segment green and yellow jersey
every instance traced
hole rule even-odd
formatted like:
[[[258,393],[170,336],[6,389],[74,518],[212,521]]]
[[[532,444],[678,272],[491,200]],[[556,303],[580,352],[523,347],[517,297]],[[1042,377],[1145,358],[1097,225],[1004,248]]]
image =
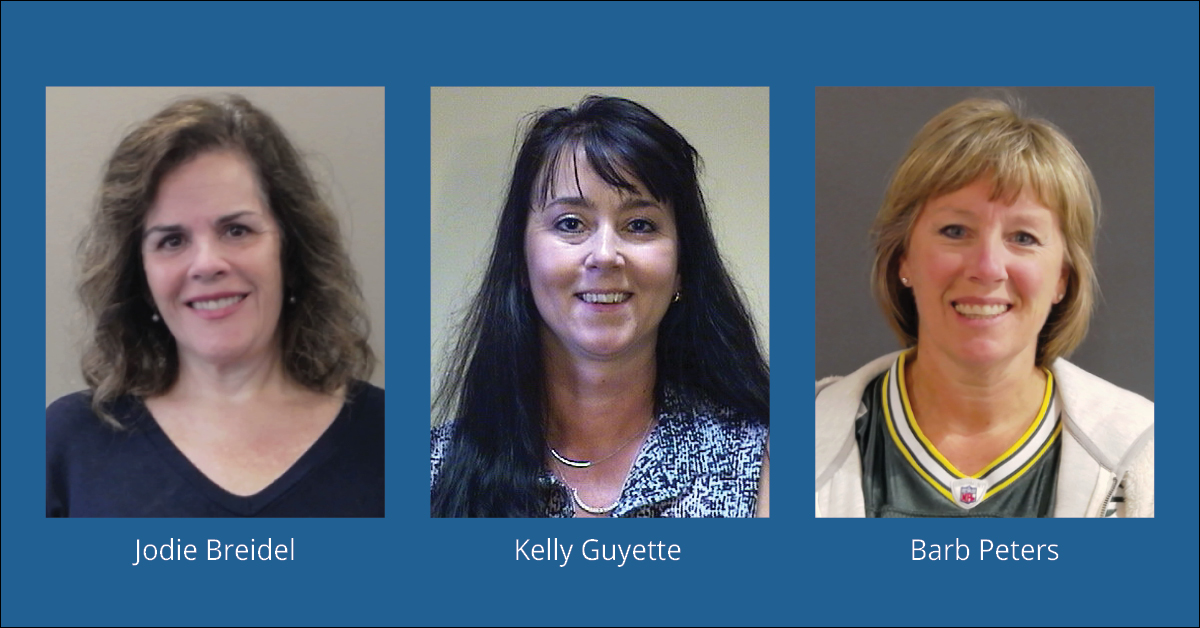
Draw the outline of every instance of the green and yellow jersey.
[[[1000,456],[975,474],[967,475],[955,468],[923,434],[909,403],[904,378],[905,352],[901,354],[892,367],[867,385],[862,401],[868,411],[856,421],[856,435],[862,459],[864,497],[867,517],[1049,517],[1053,512],[1061,446],[1062,428],[1053,375],[1046,370],[1046,388],[1038,415],[1020,438]]]

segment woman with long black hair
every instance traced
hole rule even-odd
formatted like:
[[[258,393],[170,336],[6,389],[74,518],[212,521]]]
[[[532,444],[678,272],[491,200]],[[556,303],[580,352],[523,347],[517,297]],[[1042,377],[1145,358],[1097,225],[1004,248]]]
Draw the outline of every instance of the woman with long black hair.
[[[533,120],[518,153],[487,271],[468,310],[433,407],[439,423],[431,430],[431,514],[435,516],[749,516],[767,514],[769,375],[750,316],[719,255],[697,179],[698,153],[679,132],[645,107],[626,99],[590,96],[576,107],[547,110]]]

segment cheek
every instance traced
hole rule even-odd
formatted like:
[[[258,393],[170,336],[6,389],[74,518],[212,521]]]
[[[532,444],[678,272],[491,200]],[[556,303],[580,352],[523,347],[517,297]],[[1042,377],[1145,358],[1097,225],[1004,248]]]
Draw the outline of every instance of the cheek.
[[[556,291],[556,284],[554,274],[551,268],[547,268],[545,257],[541,255],[534,249],[527,249],[526,264],[528,271],[528,280],[529,290],[540,317],[544,320],[555,311],[554,300],[554,295]]]
[[[247,251],[243,254],[242,258],[247,266],[256,270],[262,288],[279,292],[281,296],[288,288],[284,285],[282,250],[277,240],[269,245]]]
[[[526,243],[526,264],[529,275],[530,286],[534,291],[554,289],[571,282],[578,265],[573,263],[570,254],[570,249],[561,244],[549,243],[537,238],[529,238]]]
[[[960,256],[952,252],[942,252],[927,255],[925,265],[927,274],[931,277],[940,282],[944,282],[957,275],[962,266],[962,260]]]
[[[160,260],[144,264],[143,268],[148,286],[152,296],[156,303],[165,303],[171,301],[179,288],[178,272],[176,272],[172,264]]]
[[[547,283],[547,274],[546,270],[543,266],[543,257],[534,249],[527,249],[526,264],[528,276],[527,277],[530,289],[536,296],[544,291]]]
[[[1051,298],[1056,290],[1061,271],[1061,266],[1032,261],[1010,265],[1009,276],[1026,299],[1036,299]]]
[[[664,261],[662,275],[662,281],[668,285],[672,294],[679,289],[681,283],[678,271],[678,264],[676,255],[673,249]]]
[[[905,261],[901,267],[901,276],[908,277],[915,297],[939,294],[952,288],[960,275],[963,266],[961,257],[953,252],[939,252],[914,247],[910,249]]]
[[[639,266],[643,272],[643,277],[655,284],[664,284],[672,288],[672,291],[678,288],[679,283],[677,246],[673,243],[664,243],[644,250],[640,256],[640,262]]]

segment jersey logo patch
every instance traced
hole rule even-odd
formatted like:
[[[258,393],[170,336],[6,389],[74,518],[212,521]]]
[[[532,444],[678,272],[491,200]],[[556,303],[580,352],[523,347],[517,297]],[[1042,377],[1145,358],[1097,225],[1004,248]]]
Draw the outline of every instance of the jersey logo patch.
[[[981,503],[982,499],[986,494],[990,483],[984,479],[967,477],[952,481],[950,487],[954,502],[960,507],[964,509],[970,509]]]

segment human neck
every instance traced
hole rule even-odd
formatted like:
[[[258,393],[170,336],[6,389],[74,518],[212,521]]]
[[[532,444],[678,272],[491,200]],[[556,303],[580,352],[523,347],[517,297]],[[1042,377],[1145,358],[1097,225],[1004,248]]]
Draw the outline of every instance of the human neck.
[[[906,362],[905,384],[914,415],[923,431],[932,437],[933,433],[967,435],[978,435],[1024,429],[1035,414],[1045,390],[1045,374],[1034,364],[1033,355],[1020,355],[1008,360],[982,368],[960,363],[932,349],[921,349],[908,355]]]
[[[618,359],[601,361],[580,359],[562,350],[550,349],[544,351],[548,419],[547,436],[550,443],[560,452],[578,459],[592,459],[608,455],[641,432],[647,431],[654,414],[654,394],[656,367],[653,351]]]
[[[252,359],[232,363],[214,364],[190,356],[180,355],[179,377],[167,395],[174,399],[209,405],[245,405],[268,399],[278,399],[286,396],[296,388],[285,372],[277,352],[271,351]]]

